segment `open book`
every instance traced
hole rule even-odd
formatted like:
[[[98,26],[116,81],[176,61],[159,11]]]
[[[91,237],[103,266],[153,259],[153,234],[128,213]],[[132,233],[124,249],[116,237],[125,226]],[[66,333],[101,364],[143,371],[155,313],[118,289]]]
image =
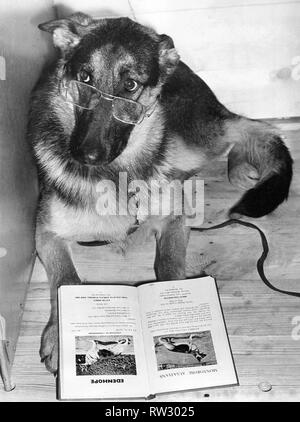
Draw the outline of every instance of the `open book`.
[[[177,281],[146,283],[137,287],[121,285],[70,285],[62,286],[58,289],[59,309],[59,340],[60,346],[58,396],[62,399],[86,399],[147,397],[157,393],[238,384],[227,336],[215,281],[211,276],[202,278]]]

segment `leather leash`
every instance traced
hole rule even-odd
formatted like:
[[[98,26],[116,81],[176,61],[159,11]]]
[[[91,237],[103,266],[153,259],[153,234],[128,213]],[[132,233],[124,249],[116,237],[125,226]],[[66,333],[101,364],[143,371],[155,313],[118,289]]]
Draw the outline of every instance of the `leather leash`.
[[[264,263],[267,257],[269,252],[269,248],[267,239],[263,231],[259,227],[252,223],[247,222],[236,219],[230,219],[220,224],[205,228],[195,227],[191,227],[191,230],[195,230],[201,232],[212,230],[221,229],[221,228],[235,224],[238,224],[249,228],[254,229],[259,232],[261,240],[263,251],[260,257],[257,262],[257,270],[260,277],[266,286],[275,291],[285,294],[297,297],[300,297],[300,292],[288,291],[280,289],[274,286],[268,279],[265,274],[264,269]]]

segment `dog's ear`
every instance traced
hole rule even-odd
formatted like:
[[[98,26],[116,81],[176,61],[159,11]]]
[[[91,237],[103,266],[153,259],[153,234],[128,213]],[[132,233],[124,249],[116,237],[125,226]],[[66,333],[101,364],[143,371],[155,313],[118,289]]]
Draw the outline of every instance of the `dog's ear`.
[[[173,73],[180,60],[180,56],[175,48],[174,43],[171,37],[167,36],[169,35],[162,34],[161,36],[160,34],[159,51],[159,65],[162,71],[167,75],[169,75]]]
[[[89,25],[93,22],[93,19],[88,15],[78,12],[64,19],[54,20],[43,23],[37,26],[39,29],[50,33],[53,35],[53,41],[54,45],[60,49],[64,55],[68,54],[72,49],[78,45],[82,37],[87,33]]]

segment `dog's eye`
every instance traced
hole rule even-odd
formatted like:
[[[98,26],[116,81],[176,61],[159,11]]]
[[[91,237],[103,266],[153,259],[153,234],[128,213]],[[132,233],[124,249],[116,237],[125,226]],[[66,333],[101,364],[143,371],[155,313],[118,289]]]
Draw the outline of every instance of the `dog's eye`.
[[[89,83],[91,82],[91,78],[89,74],[85,71],[80,71],[78,77],[80,81],[85,83]]]
[[[127,79],[124,83],[124,86],[127,91],[131,92],[135,91],[138,87],[139,85],[135,80],[131,79]]]

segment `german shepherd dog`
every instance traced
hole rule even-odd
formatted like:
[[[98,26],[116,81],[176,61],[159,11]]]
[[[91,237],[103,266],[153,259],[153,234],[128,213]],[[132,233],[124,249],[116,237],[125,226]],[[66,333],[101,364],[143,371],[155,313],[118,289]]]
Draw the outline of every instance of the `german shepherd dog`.
[[[97,183],[103,179],[117,182],[119,172],[125,172],[130,180],[187,180],[209,161],[227,153],[229,181],[244,188],[245,192],[239,201],[230,209],[230,214],[260,217],[269,213],[287,198],[292,176],[292,158],[279,133],[268,124],[236,115],[225,108],[202,79],[181,61],[171,38],[126,18],[106,19],[94,19],[82,13],[76,13],[66,18],[43,23],[38,28],[51,34],[60,56],[41,77],[32,95],[28,134],[36,159],[41,187],[36,230],[36,247],[38,255],[46,270],[51,287],[51,315],[42,335],[40,355],[48,370],[55,373],[58,367],[56,286],[81,282],[72,261],[69,250],[69,241],[119,241],[126,238],[136,225],[136,217],[132,215],[99,215],[96,210]],[[184,216],[170,215],[145,219],[137,230],[146,225],[156,238],[155,274],[158,280],[185,279],[185,259],[189,230],[184,221]]]

